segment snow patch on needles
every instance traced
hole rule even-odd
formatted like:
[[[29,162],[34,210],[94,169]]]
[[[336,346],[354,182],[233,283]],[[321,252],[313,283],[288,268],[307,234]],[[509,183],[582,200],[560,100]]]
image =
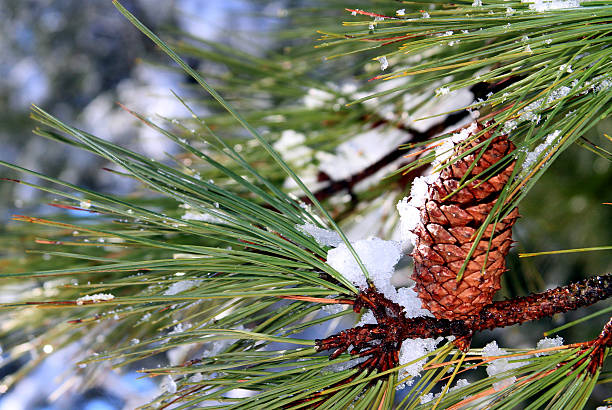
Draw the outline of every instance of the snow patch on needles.
[[[477,128],[477,123],[473,122],[469,127],[463,129],[459,132],[452,135],[444,140],[442,144],[436,147],[435,152],[435,158],[431,165],[434,167],[436,167],[444,163],[453,155],[454,151],[454,147],[461,142],[465,140],[476,132]]]
[[[197,280],[183,280],[185,281],[181,281],[173,283],[164,293],[164,295],[169,295],[167,296],[175,295],[182,292],[190,289],[198,285],[199,281]]]
[[[456,382],[455,386],[451,387],[448,391],[447,394],[449,394],[453,392],[469,385],[470,383],[465,379],[458,379]],[[433,393],[429,393],[423,396],[420,398],[421,404],[424,404],[440,397],[441,393],[436,394],[434,395]]]
[[[98,302],[114,300],[115,296],[111,294],[98,293],[100,294],[88,295],[84,296],[77,299],[76,302],[77,305],[82,305],[86,302],[98,303]]]
[[[536,347],[537,350],[550,348],[562,346],[563,344],[563,339],[561,336],[557,336],[554,338],[548,338],[546,337],[538,341]],[[535,356],[542,356],[550,354],[551,353],[545,352],[541,353],[536,353]]]
[[[397,291],[391,283],[391,277],[394,271],[394,267],[402,256],[401,246],[399,242],[393,241],[387,241],[377,238],[371,238],[366,240],[362,240],[352,243],[353,247],[369,273],[372,281],[378,290],[391,300],[397,301]],[[366,289],[368,285],[365,277],[355,258],[345,244],[341,243],[339,246],[328,251],[327,258],[328,264],[361,289]]]
[[[525,362],[518,362],[510,363],[509,360],[517,360],[516,356],[511,358],[502,358],[494,360],[488,364],[486,371],[489,376],[492,377],[518,367],[525,365]],[[492,341],[483,348],[482,354],[484,357],[503,356],[509,354],[503,349],[499,348],[496,341]],[[499,391],[509,386],[516,381],[516,376],[512,376],[494,383],[492,386],[495,391]]]
[[[430,312],[422,308],[422,303],[413,288],[403,288],[398,291],[391,283],[391,279],[395,266],[402,256],[401,243],[394,241],[387,241],[377,238],[371,238],[352,243],[353,248],[365,266],[376,289],[390,300],[399,304],[403,307],[407,317],[432,316]],[[399,354],[399,364],[404,365],[416,361],[400,371],[400,378],[413,378],[419,375],[427,359],[422,357],[434,350],[443,338],[430,339],[408,339],[403,342]],[[328,251],[327,260],[328,264],[361,289],[365,289],[368,285],[367,281],[355,258],[343,242],[339,246]],[[362,316],[357,326],[362,326],[366,324],[373,324],[377,322],[372,312],[368,310]],[[419,193],[417,188],[415,192],[415,203],[424,202],[426,193]],[[404,382],[398,389],[404,388]],[[410,380],[406,384],[410,384],[414,381]]]
[[[320,245],[325,246],[337,247],[343,242],[340,236],[337,232],[317,227],[313,224],[307,223],[303,225],[296,225],[296,228],[300,231],[309,235],[313,237]]]
[[[176,383],[170,375],[169,375],[164,378],[160,384],[160,389],[169,393],[172,394],[176,393],[177,389],[177,387]]]
[[[529,8],[539,12],[543,12],[553,10],[565,9],[576,8],[580,7],[580,1],[576,0],[563,1],[555,0],[522,0],[522,3],[529,3]]]
[[[386,56],[383,56],[376,59],[380,62],[382,72],[388,68],[389,64],[387,59]]]
[[[223,222],[221,219],[209,213],[194,210],[190,210],[193,208],[190,205],[185,203],[178,206],[187,210],[186,211],[185,214],[181,216],[181,219],[186,220],[200,221],[204,222],[215,223],[219,223]]]
[[[538,160],[541,155],[544,151],[548,151],[553,148],[561,132],[560,130],[556,130],[549,134],[548,134],[544,142],[539,145],[532,151],[528,152],[522,164],[522,169],[519,177],[525,176]]]
[[[423,367],[427,361],[426,357],[418,361],[418,359],[435,350],[439,342],[443,340],[441,337],[436,339],[429,338],[427,339],[408,339],[403,342],[399,354],[399,365],[404,365],[413,361],[417,360],[417,361],[401,369],[398,376],[400,381],[406,378],[410,377],[410,379],[403,383],[397,386],[397,390],[403,389],[404,387],[409,386],[414,382],[414,378],[418,376],[423,369]]]

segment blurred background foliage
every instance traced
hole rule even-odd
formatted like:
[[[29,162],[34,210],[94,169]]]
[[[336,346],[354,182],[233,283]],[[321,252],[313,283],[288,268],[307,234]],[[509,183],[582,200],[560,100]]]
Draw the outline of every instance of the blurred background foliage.
[[[375,234],[390,239],[394,234],[394,204],[409,191],[408,177],[381,178],[410,161],[399,156],[360,184],[346,185],[347,178],[381,158],[380,153],[363,152],[371,147],[355,138],[384,138],[380,152],[391,152],[418,132],[430,137],[471,120],[467,112],[415,122],[416,117],[449,111],[467,104],[473,96],[463,94],[428,102],[415,102],[399,93],[346,106],[352,100],[402,84],[402,80],[393,82],[367,81],[381,72],[377,50],[331,59],[324,58],[341,50],[315,48],[320,31],[339,31],[340,22],[350,18],[344,7],[373,9],[377,1],[343,1],[291,0],[270,2],[251,0],[200,1],[192,0],[169,1],[133,0],[123,4],[163,37],[216,87],[262,134],[269,138],[315,192],[331,180],[345,185],[324,198],[327,207],[354,238]],[[30,104],[35,103],[70,124],[161,161],[177,153],[175,146],[137,121],[116,105],[117,101],[144,115],[162,116],[190,136],[189,118],[181,104],[169,92],[173,88],[207,114],[206,123],[234,144],[267,177],[283,185],[277,166],[264,159],[264,152],[245,141],[243,132],[175,66],[171,66],[108,2],[86,1],[3,0],[0,9],[0,158],[69,182],[108,193],[135,196],[142,190],[137,183],[102,170],[108,164],[82,151],[47,141],[31,133]],[[521,204],[521,218],[515,227],[515,245],[499,298],[523,295],[612,270],[610,251],[519,258],[517,253],[612,245],[612,206],[602,204],[612,201],[612,168],[609,162],[576,145],[562,154]],[[57,210],[44,204],[53,198],[23,186],[5,182],[0,185],[0,254],[15,256],[42,246],[34,244],[27,224],[10,222],[11,214],[51,214]],[[495,336],[503,346],[533,347],[544,331],[587,314],[585,309],[535,323],[480,334],[473,344],[482,345]],[[155,386],[132,383],[121,397],[108,396],[109,387],[102,382],[92,388],[88,404],[102,396],[105,408],[130,407],[127,397],[150,396]],[[561,333],[568,343],[594,338],[608,318],[602,316]],[[70,397],[51,404],[41,394],[44,390],[31,389],[31,407],[69,406],[86,398]],[[611,143],[603,136],[612,130],[611,121],[606,119],[589,131],[588,139],[609,148]],[[187,154],[176,157],[187,170],[193,164]],[[592,399],[601,401],[607,395],[597,388]],[[329,174],[343,164],[347,175]],[[1,409],[15,404],[0,397]],[[15,178],[15,173],[2,169],[0,175]],[[33,265],[46,266],[43,254]],[[206,179],[208,170],[193,169]],[[121,379],[109,380],[110,386],[125,382]],[[1,369],[4,374],[18,369]],[[334,169],[325,165],[334,160]]]

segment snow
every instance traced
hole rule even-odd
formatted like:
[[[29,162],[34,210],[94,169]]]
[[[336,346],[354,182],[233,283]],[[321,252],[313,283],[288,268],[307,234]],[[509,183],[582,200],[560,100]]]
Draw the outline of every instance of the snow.
[[[306,140],[306,136],[303,134],[290,129],[282,131],[280,138],[273,144],[273,148],[280,154],[285,161],[297,166],[302,166],[311,161],[313,154],[313,150],[304,144]]]
[[[326,91],[314,88],[310,88],[307,93],[307,94],[304,98],[304,104],[307,108],[311,109],[320,108],[326,105],[326,102],[332,100],[334,97],[334,95]]]
[[[542,153],[551,149],[561,132],[560,130],[556,130],[549,134],[548,134],[544,142],[539,145],[532,151],[528,152],[522,164],[522,170],[520,176],[523,176],[527,174],[529,170],[533,167]]]
[[[407,140],[407,136],[405,131],[394,128],[389,128],[382,130],[376,128],[361,133],[337,146],[333,155],[326,153],[316,157],[320,160],[319,170],[325,173],[334,181],[342,180],[350,177],[366,168],[382,158]]]
[[[580,7],[580,1],[576,0],[563,1],[555,0],[522,0],[521,3],[529,3],[529,8],[536,11],[541,12],[553,10],[565,9],[574,8]]]
[[[219,223],[223,221],[221,219],[208,213],[197,211],[193,211],[187,210],[181,218],[184,220],[190,220],[207,222],[212,223]]]
[[[298,230],[311,236],[322,246],[330,246],[335,247],[339,246],[342,242],[340,235],[336,232],[318,227],[311,223],[307,223],[303,225],[297,225],[296,227]]]
[[[386,56],[382,56],[382,57],[377,58],[380,63],[381,67],[382,72],[383,71],[387,69],[389,64],[387,59]]]
[[[420,339],[408,339],[403,342],[399,354],[399,365],[401,366],[416,360],[416,362],[400,369],[398,377],[400,381],[408,377],[412,377],[412,379],[398,385],[397,389],[403,389],[406,385],[409,386],[413,383],[414,379],[413,378],[418,376],[423,369],[424,365],[427,361],[426,357],[420,360],[417,360],[436,349],[437,345],[444,338],[431,339],[433,338],[424,339]]]
[[[451,387],[448,391],[447,394],[448,394],[467,386],[470,384],[466,379],[458,379],[456,382],[455,386]],[[440,397],[441,393],[439,393],[434,396],[434,394],[433,393],[429,393],[421,397],[421,404],[424,404]]]
[[[571,92],[571,87],[563,86],[554,90],[545,98],[541,98],[533,102],[521,109],[518,113],[520,120],[536,122],[536,125],[540,120],[540,116],[538,112],[545,110],[554,102],[566,96]],[[516,127],[517,122],[513,120],[506,122],[512,124],[504,127],[504,132],[508,132]]]
[[[402,256],[401,246],[399,242],[393,241],[387,241],[375,237],[351,243],[354,249],[360,258],[370,275],[372,281],[379,291],[392,300],[397,300],[397,292],[390,281],[394,271],[394,267]],[[327,256],[327,263],[358,287],[364,290],[368,285],[366,279],[356,260],[346,245],[343,243],[337,247],[329,250]]]
[[[350,243],[366,268],[375,287],[388,299],[401,305],[405,310],[407,317],[432,316],[429,311],[422,308],[422,304],[413,288],[402,288],[398,291],[391,282],[395,266],[402,256],[402,247],[400,242],[394,241],[386,241],[375,237]],[[368,283],[361,269],[346,244],[341,243],[336,247],[329,250],[327,256],[327,263],[350,281],[361,289],[367,288]]]
[[[160,389],[169,393],[172,394],[176,393],[177,389],[177,387],[176,383],[170,375],[167,375],[162,381],[160,385]]]
[[[442,144],[436,147],[435,152],[435,160],[431,163],[435,167],[444,163],[453,155],[455,145],[465,140],[476,132],[477,128],[477,124],[474,122],[468,127],[463,129],[459,132],[452,135],[444,140]]]
[[[368,324],[374,324],[378,323],[374,315],[371,310],[367,310],[366,312],[362,314],[360,320],[355,326],[358,327]]]
[[[550,348],[562,346],[563,344],[563,339],[561,336],[557,336],[554,338],[548,338],[546,337],[538,341],[536,347],[537,350]],[[542,353],[536,353],[535,356],[541,356],[549,354],[550,353],[544,352]]]
[[[523,366],[525,363],[518,362],[510,363],[508,358],[500,358],[488,363],[486,370],[487,374],[492,377],[510,370],[516,368]],[[482,354],[484,357],[503,356],[508,353],[503,349],[499,348],[496,341],[492,341],[483,348]],[[495,391],[499,391],[507,387],[516,381],[516,376],[512,376],[492,384]],[[515,356],[509,359],[517,359]]]
[[[164,293],[164,295],[172,296],[182,292],[190,289],[198,285],[199,281],[195,280],[186,280],[182,281],[176,282],[169,286],[168,288]]]
[[[421,404],[425,404],[432,401],[435,398],[433,393],[428,393],[422,396],[421,395],[420,402]]]
[[[322,306],[322,310],[328,314],[330,315],[334,315],[339,313],[347,309],[348,305],[336,303],[332,303],[334,304],[329,304]]]
[[[430,311],[422,307],[422,303],[419,297],[413,286],[413,287],[407,287],[401,288],[397,291],[398,295],[397,303],[398,303],[403,307],[406,314],[406,317],[411,318],[424,316],[428,316],[433,317]]]
[[[448,112],[463,108],[473,103],[474,99],[474,95],[467,89],[462,89],[443,95],[438,95],[437,98],[431,98],[427,95],[417,95],[405,93],[402,99],[405,112],[401,119],[406,126],[421,132],[425,132],[431,127],[438,123],[448,116]],[[452,128],[457,128],[454,124]],[[409,113],[410,110],[416,111]],[[441,83],[435,85],[443,85]]]
[[[76,301],[77,305],[83,305],[85,301],[86,302],[91,302],[96,303],[104,301],[108,301],[114,299],[114,295],[110,294],[98,293],[100,294],[88,295],[84,296],[77,299]]]
[[[424,207],[428,196],[429,185],[439,178],[439,173],[435,173],[428,176],[418,177],[413,180],[411,190],[410,197],[406,197],[399,201],[396,207],[400,215],[400,229],[403,246],[410,244],[415,245],[416,236],[411,232],[417,227],[421,220],[420,208]]]

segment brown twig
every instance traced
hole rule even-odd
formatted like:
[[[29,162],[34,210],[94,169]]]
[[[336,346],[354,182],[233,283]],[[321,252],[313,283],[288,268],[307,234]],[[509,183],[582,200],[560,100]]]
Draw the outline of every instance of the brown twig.
[[[397,354],[391,361],[387,360],[388,353],[398,352],[404,340],[411,338],[429,338],[443,336],[455,336],[458,347],[466,349],[474,332],[483,330],[509,326],[539,319],[593,304],[612,296],[612,274],[601,276],[595,276],[570,285],[553,289],[540,293],[504,301],[494,302],[482,309],[480,313],[465,320],[451,320],[428,317],[406,318],[403,309],[372,288],[359,294],[354,304],[355,311],[367,306],[371,308],[378,323],[365,325],[346,330],[325,339],[316,341],[317,351],[333,350],[329,359],[335,358],[352,347],[350,353],[362,357],[367,356],[371,359],[363,363],[361,367],[375,368],[383,371],[397,365]],[[601,336],[592,343],[603,348],[612,346],[612,321],[604,329]]]
[[[370,128],[373,129],[383,125],[389,125],[406,132],[408,137],[397,146],[399,147],[410,143],[412,144],[426,141],[438,135],[452,125],[457,123],[470,114],[465,109],[451,114],[425,131],[421,132],[400,122],[393,122],[377,115],[369,114],[363,115],[359,121],[371,123]],[[320,176],[326,180],[330,181],[328,185],[314,193],[315,198],[320,201],[324,200],[340,192],[347,191],[352,197],[354,186],[365,179],[373,175],[380,170],[394,161],[406,154],[406,151],[397,148],[366,168],[342,180],[332,181],[328,175],[321,173]],[[490,92],[494,93],[523,78],[516,76],[504,79],[494,84],[483,82],[474,84],[470,89],[475,98],[485,98]],[[308,198],[302,196],[301,200],[306,203],[311,203]]]

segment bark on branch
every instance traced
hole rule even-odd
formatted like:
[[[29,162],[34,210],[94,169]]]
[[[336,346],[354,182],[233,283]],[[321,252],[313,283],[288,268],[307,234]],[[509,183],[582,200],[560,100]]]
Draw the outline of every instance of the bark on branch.
[[[403,341],[410,338],[433,338],[441,336],[455,336],[457,346],[463,349],[467,348],[474,332],[483,330],[509,326],[539,319],[593,304],[612,296],[612,274],[592,277],[566,286],[553,289],[540,293],[492,303],[482,309],[480,313],[465,320],[455,320],[439,319],[428,317],[406,318],[400,306],[388,300],[373,287],[359,294],[354,304],[354,310],[359,311],[363,307],[369,307],[373,311],[378,323],[361,326],[346,330],[325,339],[316,341],[317,351],[334,350],[329,357],[333,359],[353,346],[350,353],[361,356],[369,356],[365,366],[383,371],[397,365],[397,355],[392,353],[399,350]],[[612,343],[612,323],[604,329],[599,339],[607,346]]]

